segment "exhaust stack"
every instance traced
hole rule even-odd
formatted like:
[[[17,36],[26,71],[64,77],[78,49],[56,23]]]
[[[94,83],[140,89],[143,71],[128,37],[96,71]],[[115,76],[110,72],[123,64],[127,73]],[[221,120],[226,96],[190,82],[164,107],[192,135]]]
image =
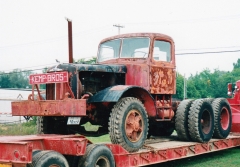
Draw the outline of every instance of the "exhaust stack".
[[[73,63],[73,52],[72,37],[72,20],[71,20],[67,18],[66,19],[68,22],[68,36],[69,50],[69,63]]]

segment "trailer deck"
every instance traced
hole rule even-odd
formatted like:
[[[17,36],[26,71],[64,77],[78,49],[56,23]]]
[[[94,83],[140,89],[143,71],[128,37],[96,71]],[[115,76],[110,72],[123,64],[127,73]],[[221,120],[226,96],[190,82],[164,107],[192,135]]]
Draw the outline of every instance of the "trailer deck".
[[[116,167],[123,167],[144,166],[179,159],[190,157],[198,155],[226,149],[239,146],[240,144],[240,133],[232,133],[225,139],[212,139],[206,143],[179,141],[176,136],[172,135],[173,136],[161,138],[155,137],[146,141],[143,148],[137,152],[131,153],[128,152],[119,145],[107,143],[104,144],[110,149],[115,159]],[[10,167],[8,166],[21,167],[26,166],[26,164],[32,162],[32,154],[33,150],[54,150],[64,155],[71,155],[80,156],[85,154],[87,143],[92,143],[83,136],[79,135],[28,135],[26,136],[0,136],[0,146],[1,150],[0,155],[0,167]]]
[[[212,139],[206,143],[191,142],[181,141],[177,140],[177,136],[172,136],[165,138],[158,138],[151,140],[147,140],[144,148],[139,151],[135,153],[130,153],[124,152],[119,148],[113,147],[113,145],[106,145],[112,150],[116,163],[116,167],[137,166],[143,166],[179,159],[190,157],[198,155],[226,149],[236,147],[240,145],[240,134],[235,134],[231,133],[227,139]]]

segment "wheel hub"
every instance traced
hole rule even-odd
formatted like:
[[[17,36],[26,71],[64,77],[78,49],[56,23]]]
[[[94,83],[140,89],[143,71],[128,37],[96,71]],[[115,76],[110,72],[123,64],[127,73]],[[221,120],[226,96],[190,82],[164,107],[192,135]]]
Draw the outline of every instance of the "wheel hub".
[[[229,117],[230,117],[228,109],[225,107],[223,109],[222,107],[220,118],[221,127],[225,130],[229,127]]]
[[[211,120],[212,122],[209,111],[207,110],[205,110],[202,115],[202,118],[200,122],[201,122],[202,130],[205,134],[208,134],[210,132],[211,128]]]
[[[137,142],[140,138],[141,137],[143,128],[144,128],[142,123],[142,121],[143,123],[142,118],[138,110],[132,109],[128,114],[126,118],[125,126],[126,134],[126,135],[131,142]]]

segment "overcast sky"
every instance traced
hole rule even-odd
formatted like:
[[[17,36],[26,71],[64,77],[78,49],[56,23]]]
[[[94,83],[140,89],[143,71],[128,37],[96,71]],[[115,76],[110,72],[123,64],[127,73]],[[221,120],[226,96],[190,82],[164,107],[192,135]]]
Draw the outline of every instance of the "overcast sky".
[[[177,70],[182,74],[190,75],[208,68],[211,70],[216,69],[227,71],[232,71],[233,64],[240,56],[240,52],[234,52],[240,49],[240,0],[234,0],[167,0],[80,0],[40,0],[0,0],[0,71],[8,72],[16,68],[25,69],[36,69],[55,64],[55,58],[62,62],[68,62],[68,57],[67,22],[65,16],[72,20],[73,28],[73,54],[75,59],[96,56],[98,44],[101,39],[117,34],[118,30],[113,24],[119,24],[125,26],[121,29],[121,33],[142,32],[155,32],[167,34],[175,40],[176,53],[189,53],[235,51],[233,52],[209,54],[198,54],[176,55],[177,65]]]

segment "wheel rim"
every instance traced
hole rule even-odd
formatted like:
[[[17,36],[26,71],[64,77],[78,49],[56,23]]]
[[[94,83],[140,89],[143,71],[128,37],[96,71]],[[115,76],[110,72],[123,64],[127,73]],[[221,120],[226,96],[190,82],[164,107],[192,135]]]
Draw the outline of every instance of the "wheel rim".
[[[221,111],[220,118],[221,127],[225,130],[229,127],[229,117],[230,117],[228,109],[225,107],[223,107]]]
[[[127,138],[132,142],[137,142],[141,138],[144,126],[143,128],[143,119],[139,111],[134,109],[131,109],[126,118],[125,125],[125,130]]]
[[[212,119],[209,111],[208,110],[204,110],[202,114],[201,123],[203,133],[208,134],[210,132],[212,127],[211,123]]]
[[[48,167],[59,167],[61,166],[57,165],[53,164],[55,165],[51,165]]]
[[[110,163],[108,159],[106,157],[102,156],[98,158],[96,163],[95,166],[96,167],[110,167]]]

